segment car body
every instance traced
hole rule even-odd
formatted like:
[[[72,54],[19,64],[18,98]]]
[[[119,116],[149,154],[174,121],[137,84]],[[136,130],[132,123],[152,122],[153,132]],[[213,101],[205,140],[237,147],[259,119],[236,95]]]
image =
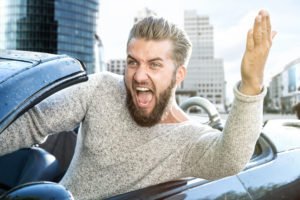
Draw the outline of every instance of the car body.
[[[265,123],[261,134],[257,142],[254,154],[244,170],[236,175],[212,181],[189,177],[160,184],[108,198],[109,200],[131,199],[214,199],[300,199],[300,120],[270,120]],[[58,91],[71,85],[85,81],[88,79],[83,66],[81,62],[67,56],[62,56],[32,52],[14,51],[0,51],[0,133],[19,116],[33,106],[50,95]],[[220,127],[220,122],[213,109],[208,108],[204,110],[211,112],[209,117],[211,121],[210,125]],[[23,188],[28,186],[26,185],[20,187]]]

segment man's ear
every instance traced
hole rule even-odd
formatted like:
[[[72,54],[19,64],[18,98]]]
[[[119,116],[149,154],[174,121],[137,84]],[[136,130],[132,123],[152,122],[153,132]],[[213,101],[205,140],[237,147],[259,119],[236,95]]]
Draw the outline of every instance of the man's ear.
[[[180,84],[184,79],[186,75],[186,67],[185,67],[182,65],[178,67],[176,74],[176,84],[179,85],[180,85]]]

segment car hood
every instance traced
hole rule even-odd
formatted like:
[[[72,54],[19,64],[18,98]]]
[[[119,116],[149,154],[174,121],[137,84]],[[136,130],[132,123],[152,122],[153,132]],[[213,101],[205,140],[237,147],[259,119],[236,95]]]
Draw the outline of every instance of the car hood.
[[[266,135],[273,144],[277,152],[282,152],[295,149],[300,149],[300,120],[296,120],[288,119],[285,120],[281,119],[273,119],[275,120],[271,120],[267,121],[262,131],[264,135]]]

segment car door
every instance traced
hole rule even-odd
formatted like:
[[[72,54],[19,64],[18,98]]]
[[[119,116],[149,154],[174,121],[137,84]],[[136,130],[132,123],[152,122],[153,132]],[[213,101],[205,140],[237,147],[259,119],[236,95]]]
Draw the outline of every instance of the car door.
[[[203,199],[236,199],[249,200],[250,197],[237,177],[238,176],[232,176],[214,181],[208,181],[203,179],[195,178],[185,178],[171,181],[151,186],[145,188],[130,192],[114,196],[106,199],[107,200],[122,200],[126,199],[139,200],[156,200],[160,199],[173,200],[180,200],[184,199],[188,200]]]
[[[189,200],[202,199],[221,200],[234,199],[245,200],[249,200],[251,199],[248,193],[243,186],[239,180],[237,176],[232,176],[214,181],[209,182],[202,185],[191,188],[180,193],[164,199],[171,200],[175,200],[182,199]]]
[[[238,177],[251,196],[252,199],[279,199],[281,200],[300,199],[300,149],[293,149],[286,151],[277,152],[276,149],[265,139],[265,143],[261,143],[262,147],[262,153],[256,159],[257,163],[255,160],[251,163],[252,165],[238,175]]]
[[[58,91],[71,85],[88,80],[87,79],[87,75],[83,63],[75,59],[65,55],[58,55],[43,53],[8,50],[2,50],[0,53],[0,127],[0,133],[19,116],[27,110],[45,98]]]

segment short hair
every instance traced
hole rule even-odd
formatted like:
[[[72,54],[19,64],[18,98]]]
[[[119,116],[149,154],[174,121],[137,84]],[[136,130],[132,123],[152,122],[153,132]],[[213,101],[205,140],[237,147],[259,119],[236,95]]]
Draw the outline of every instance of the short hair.
[[[179,28],[179,27],[163,18],[159,18],[154,16],[151,16],[144,18],[136,23],[132,28],[129,35],[127,43],[127,48],[130,41],[134,38],[138,39],[153,40],[159,41],[160,40],[171,40],[173,47],[172,58],[175,63],[176,67],[183,65],[186,67],[190,58],[191,53],[192,49],[192,45],[185,31]]]

